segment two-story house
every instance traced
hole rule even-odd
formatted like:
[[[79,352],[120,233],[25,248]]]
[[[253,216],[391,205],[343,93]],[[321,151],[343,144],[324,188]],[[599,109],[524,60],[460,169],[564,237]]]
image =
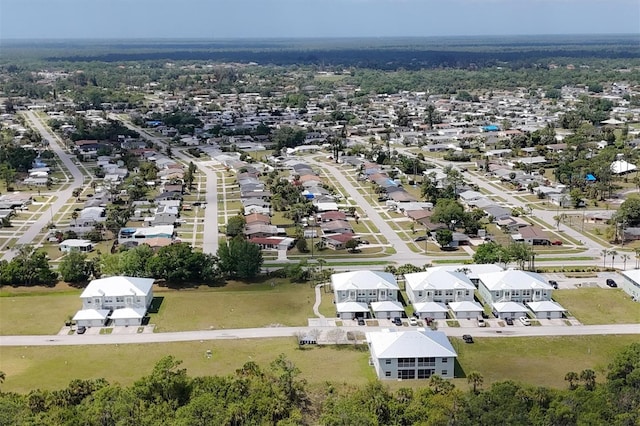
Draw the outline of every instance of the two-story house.
[[[407,331],[384,330],[366,333],[366,338],[370,351],[371,356],[370,360],[375,369],[379,379],[395,380],[402,379],[427,379],[434,375],[444,378],[454,378],[454,370],[457,354],[444,332],[428,331],[421,329]]]
[[[393,274],[379,271],[355,271],[335,274],[331,275],[331,285],[334,292],[334,297],[338,316],[343,319],[351,319],[360,317],[369,318],[370,309],[369,305],[373,302],[393,302],[399,311],[404,312],[402,305],[398,300],[399,287]]]
[[[464,272],[452,270],[442,267],[432,267],[423,272],[405,274],[406,290],[409,299],[413,305],[415,313],[422,318],[446,319],[449,304],[455,302],[465,302],[474,303],[474,295],[475,287],[471,281]]]
[[[104,326],[108,319],[112,319],[114,325],[119,326],[140,325],[153,299],[153,291],[152,286],[155,279],[118,276],[92,280],[81,294],[82,308],[73,318],[78,326]]]
[[[511,269],[507,271],[479,274],[480,280],[478,290],[480,295],[485,302],[490,305],[495,316],[502,318],[510,317],[512,318],[528,315],[528,309],[523,305],[534,302],[551,301],[551,297],[553,288],[539,273]]]

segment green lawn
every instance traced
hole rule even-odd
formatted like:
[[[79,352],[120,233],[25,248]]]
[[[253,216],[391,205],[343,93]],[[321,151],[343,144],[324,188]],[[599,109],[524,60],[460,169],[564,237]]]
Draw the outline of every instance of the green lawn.
[[[31,335],[56,334],[61,328],[69,317],[74,315],[82,306],[79,296],[81,291],[52,292],[48,294],[7,294],[4,289],[0,299],[0,335]]]
[[[640,305],[630,300],[628,295],[619,289],[587,288],[564,290],[557,290],[553,292],[553,298],[584,324],[606,324],[629,323],[640,323]]]
[[[307,284],[290,284],[279,280],[271,280],[262,284],[231,283],[224,287],[218,288],[201,287],[197,289],[177,290],[160,289],[153,294],[164,298],[159,314],[151,314],[150,324],[155,324],[157,332],[230,328],[262,327],[274,324],[280,324],[288,326],[302,326],[307,324],[307,319],[313,316],[312,308],[315,298],[313,289]],[[276,284],[271,286],[272,281]]]
[[[614,355],[625,346],[638,341],[638,336],[624,336],[577,336],[513,338],[476,338],[474,344],[466,344],[460,339],[453,339],[453,346],[458,352],[460,364],[466,375],[475,370],[484,376],[485,386],[495,381],[512,380],[535,385],[562,388],[566,386],[564,379],[565,374],[570,371],[579,372],[588,368],[594,370],[599,378],[604,378],[605,370]],[[455,379],[461,386],[467,382],[463,379]]]
[[[1,387],[3,391],[27,392],[32,389],[60,389],[76,378],[106,378],[109,382],[129,385],[144,375],[150,374],[154,364],[165,355],[172,355],[183,362],[190,376],[219,375],[231,374],[248,361],[254,361],[264,368],[282,352],[301,370],[301,376],[313,384],[320,385],[327,381],[352,384],[364,384],[375,377],[373,368],[368,366],[369,352],[349,346],[311,347],[299,350],[294,337],[288,338],[207,341],[201,342],[163,343],[139,345],[108,345],[41,347],[1,347],[0,370],[6,372],[6,380]],[[210,360],[204,355],[209,349],[214,354]]]

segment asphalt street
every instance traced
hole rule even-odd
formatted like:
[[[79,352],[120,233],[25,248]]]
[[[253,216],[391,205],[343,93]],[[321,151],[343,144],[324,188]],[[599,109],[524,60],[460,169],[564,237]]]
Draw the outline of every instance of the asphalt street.
[[[73,190],[78,187],[82,186],[84,179],[82,173],[74,163],[70,156],[59,144],[59,139],[48,130],[34,112],[30,111],[26,111],[24,115],[37,131],[41,134],[42,138],[47,140],[51,149],[60,159],[70,173],[72,178],[70,184],[66,188],[55,193],[56,199],[50,207],[52,213],[61,210],[66,203],[73,195]],[[51,220],[51,215],[47,214],[41,214],[35,222],[20,237],[14,247],[3,255],[2,259],[8,261],[12,259],[17,255],[17,251],[15,247],[27,244],[32,244],[37,235]]]
[[[324,333],[337,327],[268,327],[264,328],[230,329],[163,333],[100,334],[69,335],[9,336],[0,336],[0,346],[58,346],[132,344],[239,339],[250,339],[284,337],[292,337],[297,333],[316,329]],[[512,327],[504,328],[448,327],[442,329],[448,336],[457,337],[468,334],[478,338],[485,337],[498,338],[503,337],[568,336],[603,335],[627,335],[640,334],[640,324],[612,324],[610,325],[549,326]],[[345,332],[352,331],[378,331],[386,327],[364,327],[341,327]],[[408,327],[401,330],[409,330]]]

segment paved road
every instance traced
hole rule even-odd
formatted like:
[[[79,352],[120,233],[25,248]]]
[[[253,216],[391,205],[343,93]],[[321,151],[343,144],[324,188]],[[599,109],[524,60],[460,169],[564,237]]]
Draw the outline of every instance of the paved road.
[[[216,254],[219,243],[218,216],[218,202],[217,179],[216,173],[204,164],[182,153],[174,147],[172,147],[174,156],[188,163],[193,161],[198,167],[199,171],[205,174],[206,180],[206,194],[205,196],[206,204],[204,211],[203,252],[209,254]],[[164,140],[149,133],[144,129],[135,125],[128,121],[123,120],[118,116],[114,114],[110,114],[110,118],[122,122],[126,127],[139,133],[141,137],[152,142],[161,148],[166,149],[167,145]]]
[[[396,251],[395,255],[385,258],[389,260],[396,260],[405,263],[414,262],[421,264],[426,262],[426,257],[420,254],[414,253],[400,237],[380,215],[370,203],[365,199],[345,176],[344,171],[326,163],[320,163],[310,158],[305,158],[308,162],[324,169],[330,173],[340,184],[361,209],[366,213],[368,217],[389,242]]]
[[[84,345],[117,344],[131,344],[217,340],[262,338],[293,337],[296,332],[302,332],[317,329],[324,333],[336,327],[273,327],[269,328],[257,328],[176,332],[168,333],[118,334],[103,335],[97,334],[41,336],[0,336],[0,346],[61,346]],[[618,324],[614,325],[564,326],[544,326],[493,328],[463,327],[447,327],[442,329],[448,336],[459,337],[465,334],[470,334],[475,337],[515,337],[560,336],[608,335],[627,335],[640,334],[640,324]],[[384,327],[340,327],[346,331],[379,331]]]
[[[57,198],[50,207],[52,212],[58,212],[73,195],[73,190],[77,187],[81,187],[83,183],[84,178],[80,170],[74,163],[70,155],[66,153],[60,145],[58,137],[50,132],[43,124],[36,114],[31,111],[26,111],[24,115],[27,119],[40,134],[45,139],[49,141],[50,148],[60,159],[71,174],[72,180],[67,188],[55,193]],[[15,246],[27,244],[31,244],[37,235],[48,223],[51,219],[51,215],[43,213],[18,240]],[[8,250],[1,259],[9,261],[17,255],[17,249]]]

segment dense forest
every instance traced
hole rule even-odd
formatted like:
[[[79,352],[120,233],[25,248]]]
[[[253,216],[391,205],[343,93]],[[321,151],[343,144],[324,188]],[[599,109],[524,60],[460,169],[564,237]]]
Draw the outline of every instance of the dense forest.
[[[611,361],[605,380],[597,381],[594,370],[566,373],[568,388],[563,390],[529,386],[509,381],[495,383],[484,390],[482,376],[471,372],[467,378],[470,385],[468,391],[460,390],[436,375],[420,389],[401,388],[392,392],[381,382],[372,382],[362,387],[347,387],[329,383],[314,388],[298,377],[300,372],[283,354],[265,368],[251,361],[229,376],[190,377],[179,361],[170,356],[161,359],[150,374],[139,379],[131,386],[112,385],[103,379],[72,381],[67,388],[53,391],[34,390],[27,394],[0,393],[0,425],[7,425],[245,425],[289,425],[312,424],[337,425],[595,425],[637,425],[640,421],[640,343],[627,347]]]

